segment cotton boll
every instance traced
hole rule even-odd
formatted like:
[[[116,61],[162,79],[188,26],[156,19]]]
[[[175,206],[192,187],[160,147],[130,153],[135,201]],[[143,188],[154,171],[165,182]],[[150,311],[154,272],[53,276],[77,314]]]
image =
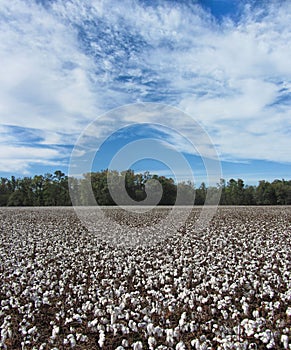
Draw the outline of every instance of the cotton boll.
[[[274,338],[272,338],[269,342],[266,347],[268,348],[266,349],[274,349],[276,346]]]
[[[259,318],[260,315],[258,310],[254,310],[252,313],[253,317],[255,318]]]
[[[223,317],[225,320],[228,319],[228,312],[225,310],[221,310],[221,315],[222,313]]]
[[[123,339],[121,343],[123,347],[127,348],[128,346],[129,348],[129,343],[127,339]]]
[[[136,327],[136,322],[135,322],[132,320],[130,320],[128,324],[132,331],[137,332],[138,332],[137,325]]]
[[[152,350],[153,350],[156,344],[157,343],[155,338],[153,336],[149,336],[148,341],[149,349]]]
[[[243,301],[242,308],[245,315],[248,315],[249,311],[249,307],[248,303],[244,302]]]
[[[165,330],[166,334],[166,342],[167,342],[169,346],[173,346],[174,342],[174,333],[172,329],[167,329]]]
[[[52,334],[51,338],[53,339],[57,339],[56,338],[59,333],[59,329],[60,331],[59,326],[54,325],[52,330]]]
[[[99,338],[98,343],[101,348],[104,346],[105,340],[105,334],[103,330],[100,330],[99,333]]]
[[[186,350],[186,348],[185,344],[181,341],[176,345],[175,349],[178,350]]]
[[[287,335],[283,334],[281,337],[281,341],[283,344],[284,349],[288,349],[289,339]]]
[[[183,312],[180,318],[179,322],[179,326],[182,327],[184,326],[185,322],[187,317],[186,312]]]
[[[148,335],[152,335],[154,332],[154,325],[151,323],[150,322],[147,326],[147,333]]]
[[[142,342],[140,341],[138,341],[132,344],[132,346],[133,350],[142,350],[143,349]]]
[[[77,341],[83,342],[87,342],[88,341],[88,337],[87,336],[80,333],[77,333],[76,336]]]
[[[154,328],[154,334],[158,336],[156,337],[161,337],[163,334],[163,329],[161,327],[157,326]]]
[[[191,340],[191,345],[194,349],[199,350],[200,350],[200,341],[198,339],[195,339]]]
[[[69,334],[67,337],[70,343],[71,347],[75,347],[76,346],[76,342],[75,338],[73,334]]]

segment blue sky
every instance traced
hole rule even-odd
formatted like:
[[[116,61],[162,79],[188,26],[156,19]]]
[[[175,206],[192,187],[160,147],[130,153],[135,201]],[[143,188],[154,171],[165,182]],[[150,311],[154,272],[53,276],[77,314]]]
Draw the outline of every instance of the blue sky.
[[[224,178],[240,177],[251,184],[261,179],[291,178],[291,63],[291,2],[282,0],[271,1],[191,0],[174,1],[116,0],[97,1],[75,0],[5,0],[0,2],[0,147],[0,176],[22,176],[51,172],[60,169],[67,173],[72,150],[79,136],[89,124],[99,116],[121,106],[138,102],[153,102],[172,106],[192,117],[208,133],[220,157]],[[123,145],[118,137],[113,137],[96,157],[95,170],[104,168],[118,147]],[[203,179],[202,161],[175,137],[177,150],[183,153],[192,165],[199,181]],[[135,165],[136,170],[148,170],[168,175],[168,167],[148,160]],[[173,146],[173,136],[160,132],[159,137]],[[124,132],[123,142],[136,139],[129,130]],[[142,129],[141,137],[149,138],[154,130]],[[160,124],[168,125],[167,116],[161,116]],[[180,118],[176,124],[186,124],[186,119]]]

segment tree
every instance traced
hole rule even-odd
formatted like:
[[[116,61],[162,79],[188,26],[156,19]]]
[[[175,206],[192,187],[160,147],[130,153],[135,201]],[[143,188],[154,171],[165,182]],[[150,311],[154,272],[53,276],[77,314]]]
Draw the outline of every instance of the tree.
[[[273,186],[268,181],[262,180],[260,182],[259,180],[259,185],[256,190],[256,196],[255,194],[256,199],[256,203],[260,205],[272,205],[277,204],[277,200],[275,190]]]
[[[177,189],[178,194],[179,192],[180,202],[176,204],[186,205],[192,205],[194,204],[195,196],[195,189],[194,185],[191,181],[185,182],[184,181],[179,183],[178,182]]]
[[[206,186],[204,182],[202,182],[199,188],[199,189],[196,190],[195,200],[195,204],[198,205],[203,205],[205,202],[207,190]]]
[[[0,180],[0,206],[7,206],[10,195],[11,195],[12,191],[9,180],[7,178],[1,177]]]

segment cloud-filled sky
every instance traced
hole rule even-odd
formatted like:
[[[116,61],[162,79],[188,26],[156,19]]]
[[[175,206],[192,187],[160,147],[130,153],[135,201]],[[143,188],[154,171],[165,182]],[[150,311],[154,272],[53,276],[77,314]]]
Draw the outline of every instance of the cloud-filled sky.
[[[220,157],[225,177],[241,177],[251,183],[260,179],[291,178],[291,158],[290,154],[291,138],[291,2],[287,0],[252,0],[248,1],[218,0],[147,1],[143,0],[69,0],[5,0],[0,2],[0,176],[34,174],[54,171],[61,168],[66,173],[72,149],[80,134],[88,124],[104,113],[124,105],[139,102],[154,102],[173,106],[186,113],[201,125],[209,135]],[[177,144],[177,148],[187,154],[187,150]],[[167,125],[167,116],[159,123]],[[173,142],[173,135],[168,135],[168,141]]]

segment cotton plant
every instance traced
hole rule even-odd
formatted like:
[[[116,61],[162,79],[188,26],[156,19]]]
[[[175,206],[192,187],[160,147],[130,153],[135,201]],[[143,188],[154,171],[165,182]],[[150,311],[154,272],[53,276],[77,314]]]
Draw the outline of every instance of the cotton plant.
[[[2,242],[9,242],[9,250],[0,245],[1,258],[5,260],[5,271],[0,270],[2,281],[0,309],[1,347],[8,347],[19,338],[18,348],[42,349],[46,347],[87,349],[92,343],[103,349],[112,348],[113,340],[116,349],[182,349],[191,345],[193,349],[250,349],[256,345],[267,349],[290,348],[291,287],[290,278],[290,253],[291,237],[285,233],[289,231],[288,220],[276,220],[281,215],[277,208],[266,208],[253,210],[246,208],[220,209],[210,226],[197,237],[193,223],[195,210],[188,220],[186,234],[177,233],[154,245],[142,246],[118,246],[105,237],[109,229],[102,221],[94,232],[87,232],[75,217],[71,208],[54,210],[50,209],[40,213],[29,210],[20,214],[13,208],[9,213],[0,209],[1,224],[6,227],[5,232],[0,232]],[[283,214],[291,219],[290,207]],[[32,246],[36,246],[34,257],[31,256]],[[200,334],[189,340],[189,334]],[[158,233],[166,236],[166,232]],[[43,328],[42,322],[47,322]]]

